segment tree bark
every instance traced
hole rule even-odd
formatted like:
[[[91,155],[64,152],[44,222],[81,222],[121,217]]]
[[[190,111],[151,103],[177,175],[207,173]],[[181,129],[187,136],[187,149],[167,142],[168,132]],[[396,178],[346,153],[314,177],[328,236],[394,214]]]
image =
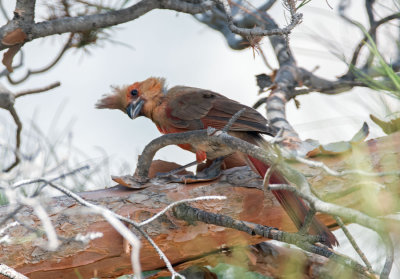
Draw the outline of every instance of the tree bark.
[[[42,248],[44,237],[40,237],[22,226],[13,227],[7,231],[13,242],[8,244],[1,244],[0,262],[9,266],[31,278],[76,278],[79,273],[83,278],[96,277],[113,277],[132,272],[128,247],[122,238],[101,216],[91,213],[70,197],[60,196],[43,202],[59,237],[72,238],[79,233],[102,232],[104,236],[85,245],[74,241],[64,242],[57,252],[49,252]],[[124,216],[128,216],[138,222],[147,219],[172,202],[188,198],[209,195],[226,195],[228,200],[221,201],[211,200],[192,203],[197,208],[230,216],[234,218],[264,225],[276,227],[282,230],[294,232],[296,228],[270,192],[264,193],[261,189],[262,181],[248,167],[239,167],[225,170],[223,175],[215,181],[186,185],[174,183],[162,184],[153,179],[144,189],[134,190],[119,186],[79,194],[85,199],[106,207]],[[171,212],[143,227],[164,252],[173,264],[182,263],[212,252],[224,247],[243,246],[259,243],[266,239],[230,229],[202,223],[191,224],[175,219]],[[310,175],[309,179],[317,193],[325,200],[353,208],[359,209],[371,215],[381,215],[398,211],[399,186],[393,176],[378,177],[364,181],[358,176],[330,177],[320,169],[311,168],[300,164],[294,164],[304,172]],[[354,147],[352,152],[335,156],[327,156],[316,158],[332,168],[338,170],[359,167],[373,171],[387,171],[397,168],[392,162],[398,162],[400,147],[400,133],[382,138],[371,140]],[[143,270],[152,270],[164,267],[164,263],[146,240],[142,238],[142,246],[140,252],[141,263]],[[30,208],[25,208],[16,215],[17,219],[34,228],[40,228],[41,224]],[[382,183],[387,187],[384,191],[378,191],[373,199],[364,199],[365,190],[372,187],[371,181]],[[317,215],[325,224],[334,228],[336,222],[329,216]],[[160,170],[160,166],[165,167],[166,163],[154,162],[150,175]],[[0,209],[0,216],[5,216],[9,212],[7,207],[3,205]]]

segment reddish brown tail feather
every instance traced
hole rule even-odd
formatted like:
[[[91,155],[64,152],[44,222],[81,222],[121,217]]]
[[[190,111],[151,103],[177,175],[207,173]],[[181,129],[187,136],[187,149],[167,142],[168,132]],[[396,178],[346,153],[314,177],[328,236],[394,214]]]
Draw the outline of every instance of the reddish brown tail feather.
[[[292,192],[285,190],[273,190],[272,192],[294,223],[299,230],[302,225],[306,215],[309,209],[302,199],[301,199],[296,195]],[[311,234],[323,235],[326,240],[324,244],[330,247],[335,246],[339,244],[336,238],[330,230],[322,223],[314,216],[310,229]],[[265,164],[257,159],[250,156],[247,156],[259,174],[263,177],[268,169],[270,167]],[[288,182],[279,174],[275,172],[271,175],[270,182],[272,184],[284,184]]]

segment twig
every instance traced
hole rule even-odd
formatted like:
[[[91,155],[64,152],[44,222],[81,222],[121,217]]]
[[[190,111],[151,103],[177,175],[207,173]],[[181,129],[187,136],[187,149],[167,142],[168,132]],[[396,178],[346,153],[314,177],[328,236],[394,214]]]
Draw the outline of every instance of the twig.
[[[271,176],[276,169],[275,168],[275,164],[272,164],[267,170],[264,176],[263,181],[263,185],[264,191],[270,190],[269,189],[269,183]]]
[[[300,234],[307,234],[309,231],[309,229],[313,221],[313,219],[316,213],[315,209],[311,206],[306,215],[302,225],[298,232]]]
[[[238,120],[241,115],[245,112],[246,108],[242,108],[242,109],[235,113],[230,119],[227,124],[226,124],[222,130],[224,132],[228,132],[234,123]]]
[[[393,265],[394,259],[394,248],[392,242],[391,238],[390,240],[390,235],[385,232],[381,232],[383,233],[380,233],[380,237],[381,237],[385,245],[386,251],[386,260],[383,268],[380,275],[380,279],[388,279]]]
[[[94,211],[103,215],[103,216],[114,228],[119,233],[130,243],[132,247],[131,258],[131,262],[134,273],[136,278],[140,279],[142,278],[141,273],[140,258],[139,254],[141,245],[140,241],[136,235],[132,232],[113,214],[114,212],[99,206],[90,206]]]
[[[336,171],[330,168],[325,164],[322,162],[310,160],[299,156],[295,156],[291,155],[288,157],[297,161],[311,167],[318,168],[322,169],[323,170],[331,176],[340,177],[348,175],[358,175],[370,177],[374,177],[391,176],[391,175],[396,176],[400,176],[400,171],[396,171],[376,172],[369,172],[361,170],[354,170]]]
[[[62,48],[60,52],[52,62],[48,65],[40,69],[34,70],[28,69],[26,73],[23,77],[18,80],[13,80],[10,72],[7,76],[7,78],[10,83],[15,85],[23,82],[29,78],[32,75],[43,73],[49,70],[55,66],[61,59],[64,55],[68,49],[70,49],[74,33],[71,33],[67,41]]]
[[[164,262],[165,263],[168,270],[171,274],[172,275],[171,278],[175,278],[178,277],[184,279],[185,279],[185,277],[176,272],[173,267],[171,263],[163,252],[148,234],[144,232],[142,228],[138,227],[137,229],[146,239],[153,247],[159,255],[160,257]]]
[[[48,185],[62,192],[66,195],[72,198],[81,204],[92,209],[99,210],[103,212],[107,211],[108,217],[112,216],[126,223],[130,224],[146,238],[158,253],[165,263],[168,269],[175,277],[179,277],[184,278],[184,277],[178,274],[173,268],[167,257],[165,255],[149,236],[142,230],[139,224],[132,220],[100,206],[93,204],[85,200],[78,195],[60,185],[55,184],[48,180],[42,179],[36,179],[35,182],[43,182]],[[24,182],[17,185],[19,186],[28,184]],[[117,231],[124,236],[125,232]],[[131,256],[137,259],[137,256]]]
[[[355,240],[351,234],[348,230],[344,223],[343,223],[341,218],[336,216],[333,216],[337,223],[341,228],[343,232],[346,236],[354,249],[360,257],[368,269],[370,273],[374,273],[372,266],[365,255],[359,247]]]
[[[20,205],[18,205],[11,213],[7,214],[8,215],[4,217],[0,222],[0,226],[4,225],[4,224],[19,212],[24,206]]]
[[[52,224],[50,219],[47,213],[43,207],[40,203],[38,199],[32,198],[27,198],[21,195],[20,194],[17,198],[17,202],[20,204],[26,205],[32,208],[33,208],[34,211],[36,215],[40,220],[43,226],[43,227],[48,239],[48,242],[47,249],[51,251],[55,251],[58,248],[59,244],[58,238],[54,227]]]
[[[38,178],[40,179],[34,179],[26,180],[18,182],[11,186],[15,189],[24,185],[40,182],[45,182],[43,183],[45,184],[38,188],[38,190],[30,197],[34,197],[39,194],[42,188],[46,185],[48,180],[47,180],[43,178]],[[74,174],[78,172],[89,168],[89,166],[87,165],[82,167],[78,168],[66,173],[64,173],[48,181],[53,182],[66,177]],[[24,206],[20,205],[18,205],[15,209],[1,220],[0,221],[0,227],[19,212]],[[0,189],[6,190],[12,190],[8,188],[10,187],[4,187],[0,186]]]
[[[15,99],[22,96],[31,94],[38,93],[50,90],[58,86],[60,86],[60,82],[56,82],[54,83],[49,85],[43,88],[36,89],[24,91],[18,93],[14,95],[13,96],[11,92],[8,93],[12,95],[12,99],[10,96],[9,99],[13,101],[9,103],[7,107],[1,107],[8,110],[13,118],[15,123],[17,127],[16,132],[16,141],[15,152],[14,150],[15,157],[14,162],[3,170],[4,172],[8,172],[10,171],[20,163],[20,149],[21,141],[22,123],[14,107],[14,103]]]
[[[1,264],[0,262],[0,274],[6,276],[7,278],[16,279],[29,279],[29,278],[20,273],[16,271],[12,268],[4,264]]]
[[[26,185],[41,182],[45,183],[45,185],[46,185],[51,182],[57,181],[58,180],[63,179],[69,176],[74,175],[77,173],[90,168],[89,165],[84,165],[84,166],[77,168],[65,173],[58,175],[54,178],[50,179],[43,178],[39,178],[24,180],[22,180],[13,184],[12,186],[13,188],[17,188]]]
[[[57,185],[48,181],[47,183],[52,187],[62,192],[68,196],[74,199],[81,204],[90,208],[101,208],[101,210],[108,210],[111,215],[120,220],[126,222],[131,225],[145,237],[157,252],[163,260],[171,274],[174,274],[174,276],[180,276],[173,268],[171,263],[162,251],[150,237],[147,233],[143,231],[138,223],[130,219],[120,215],[112,211],[93,204],[83,199],[79,196],[71,191],[60,185]],[[181,278],[185,278],[182,275]]]
[[[212,199],[220,200],[224,200],[227,198],[224,196],[203,196],[201,197],[200,197],[185,199],[178,201],[174,202],[170,204],[161,211],[144,221],[138,224],[140,227],[150,223],[151,222],[155,220],[164,214],[169,210],[174,207],[180,204],[185,203],[203,200],[214,200]]]
[[[378,21],[374,22],[374,23],[368,31],[369,35],[373,35],[380,26],[394,19],[399,19],[400,17],[400,13],[397,13],[390,15],[383,18]],[[365,44],[368,39],[367,36],[364,36],[355,49],[351,60],[349,64],[355,66],[362,48]],[[349,69],[349,71],[346,75],[350,74],[351,69]]]
[[[272,144],[278,143],[284,140],[283,133],[284,133],[284,129],[282,128],[281,128],[274,137],[275,138],[273,138],[269,141],[271,145]]]
[[[17,127],[16,134],[16,148],[14,152],[15,154],[15,159],[13,163],[8,167],[4,169],[4,172],[8,172],[10,171],[19,164],[20,160],[20,156],[19,152],[21,142],[21,138],[22,124],[16,111],[14,107],[12,105],[8,110],[12,116]]]
[[[27,95],[39,93],[47,91],[52,89],[61,85],[61,83],[57,81],[45,87],[39,88],[23,91],[20,92],[15,94],[15,98],[18,98]]]
[[[0,236],[4,234],[6,230],[7,230],[12,227],[16,226],[20,223],[16,221],[13,222],[8,224],[5,227],[1,228],[0,229]]]
[[[231,31],[236,34],[240,35],[244,37],[248,36],[252,37],[257,36],[263,36],[284,35],[288,35],[293,29],[295,27],[301,22],[302,18],[302,14],[298,13],[292,13],[290,24],[283,28],[269,29],[263,29],[259,27],[249,28],[241,28],[235,25],[232,14],[230,6],[227,0],[214,0],[221,4],[227,17],[228,25]]]

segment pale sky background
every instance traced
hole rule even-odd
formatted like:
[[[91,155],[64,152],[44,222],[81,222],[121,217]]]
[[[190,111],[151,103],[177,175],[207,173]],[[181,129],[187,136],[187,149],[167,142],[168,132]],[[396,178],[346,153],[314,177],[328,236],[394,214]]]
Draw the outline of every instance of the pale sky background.
[[[46,134],[50,129],[49,137],[54,137],[72,122],[71,131],[74,146],[85,152],[91,158],[103,159],[106,153],[109,159],[109,169],[102,169],[105,186],[110,185],[109,175],[132,173],[136,164],[136,159],[145,145],[160,134],[151,121],[142,117],[133,121],[119,111],[95,110],[94,105],[101,96],[110,91],[110,85],[121,85],[143,80],[150,76],[165,77],[169,86],[184,85],[213,90],[250,106],[258,99],[255,75],[269,71],[258,56],[253,58],[253,50],[236,51],[229,49],[222,35],[197,22],[192,16],[164,10],[150,12],[134,21],[119,26],[113,30],[113,40],[127,44],[132,48],[105,42],[102,47],[90,47],[90,56],[72,49],[68,52],[59,64],[47,73],[33,76],[19,86],[10,86],[4,78],[1,82],[9,89],[16,92],[20,90],[45,86],[55,81],[60,81],[62,86],[46,93],[18,99],[15,106],[27,130],[32,119]],[[370,138],[383,135],[368,117],[371,110],[381,117],[385,114],[376,98],[371,98],[371,93],[366,89],[358,89],[344,94],[329,96],[316,93],[298,97],[302,108],[296,109],[292,100],[287,105],[288,120],[300,134],[303,139],[314,138],[324,143],[350,139],[366,120],[371,128]],[[312,1],[302,11],[305,21],[291,34],[291,45],[298,64],[309,70],[319,66],[318,74],[331,79],[344,73],[346,65],[329,52],[323,42],[334,42],[339,50],[349,56],[362,36],[357,29],[346,24],[322,1]],[[59,48],[66,39],[65,35],[59,35],[43,40],[36,40],[25,45],[26,65],[34,69],[46,65],[58,53]],[[194,160],[194,155],[174,147],[168,147],[159,152],[156,157],[184,164]],[[14,141],[14,125],[7,111],[0,110],[0,134],[7,134]],[[360,6],[355,6],[347,13],[362,22],[366,22],[365,13]],[[271,65],[278,65],[266,38],[262,45]],[[285,23],[284,11],[278,2],[270,12],[278,18],[281,24]],[[127,161],[130,166],[121,173],[121,165]],[[372,248],[377,259],[383,256]],[[377,245],[372,240],[367,245]],[[14,7],[7,3],[9,11]],[[263,106],[259,111],[265,113]],[[36,174],[32,171],[28,176]]]

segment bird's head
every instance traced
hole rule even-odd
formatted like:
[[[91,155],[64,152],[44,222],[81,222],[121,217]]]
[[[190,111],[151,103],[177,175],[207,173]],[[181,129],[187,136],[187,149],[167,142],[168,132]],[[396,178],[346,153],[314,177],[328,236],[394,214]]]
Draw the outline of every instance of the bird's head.
[[[130,118],[134,119],[139,116],[146,116],[151,118],[151,114],[154,108],[160,101],[165,91],[164,85],[165,81],[163,78],[156,78],[152,77],[140,82],[136,82],[129,86],[117,87],[113,87],[113,94],[107,95],[105,96],[96,103],[96,108],[101,109],[107,108],[108,109],[118,109],[128,114]]]

